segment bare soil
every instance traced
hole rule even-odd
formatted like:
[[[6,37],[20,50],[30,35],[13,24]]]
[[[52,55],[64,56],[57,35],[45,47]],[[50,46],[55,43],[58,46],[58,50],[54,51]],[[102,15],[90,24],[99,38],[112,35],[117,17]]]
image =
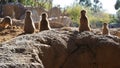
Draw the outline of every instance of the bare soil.
[[[17,28],[13,29],[5,29],[0,31],[0,43],[7,41],[18,36],[23,33],[23,29]]]

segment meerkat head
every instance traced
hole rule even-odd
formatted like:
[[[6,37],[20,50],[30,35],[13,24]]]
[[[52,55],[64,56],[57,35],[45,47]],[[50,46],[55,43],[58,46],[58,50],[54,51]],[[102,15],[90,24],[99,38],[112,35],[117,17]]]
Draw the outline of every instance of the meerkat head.
[[[81,15],[85,15],[86,14],[86,10],[81,10]]]
[[[11,17],[9,16],[7,16],[3,19],[7,22],[10,22],[11,21]]]
[[[29,10],[26,11],[26,16],[31,16],[32,14],[33,13]]]
[[[42,19],[46,19],[48,16],[46,12],[42,13]]]
[[[12,24],[12,20],[10,16],[5,16],[3,20],[2,19],[2,23],[9,23],[11,25]]]
[[[106,26],[109,24],[105,23],[102,25]]]
[[[5,18],[7,18],[11,19],[11,17],[9,16],[5,16]]]

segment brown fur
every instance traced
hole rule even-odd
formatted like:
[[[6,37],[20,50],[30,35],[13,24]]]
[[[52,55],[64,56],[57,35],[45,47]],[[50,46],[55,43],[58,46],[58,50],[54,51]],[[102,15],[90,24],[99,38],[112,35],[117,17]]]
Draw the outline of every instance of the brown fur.
[[[24,24],[24,32],[27,33],[34,33],[35,32],[35,28],[36,29],[31,16],[32,14],[33,13],[29,10],[27,10],[26,13]]]
[[[47,13],[42,13],[42,20],[40,22],[40,27],[39,31],[48,30],[50,30],[51,29],[49,23],[48,19],[46,18],[48,17]]]
[[[109,35],[109,31],[108,24],[106,23],[103,24],[102,33],[104,35]]]
[[[7,16],[1,21],[0,26],[2,28],[7,28],[12,26],[12,21],[11,17]]]
[[[88,31],[90,31],[90,28],[88,24],[88,18],[86,16],[86,11],[84,10],[81,11],[80,23],[79,32]]]

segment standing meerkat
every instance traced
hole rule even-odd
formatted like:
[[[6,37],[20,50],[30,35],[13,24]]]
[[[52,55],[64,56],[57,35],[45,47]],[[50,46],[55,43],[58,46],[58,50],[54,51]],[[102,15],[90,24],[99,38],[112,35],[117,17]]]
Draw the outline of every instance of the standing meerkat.
[[[80,21],[79,32],[87,31],[91,31],[90,30],[88,19],[86,15],[86,11],[84,10],[82,10],[81,13]]]
[[[48,30],[50,30],[51,29],[49,23],[48,18],[47,20],[48,16],[47,13],[43,12],[45,13],[42,13],[42,18],[40,22],[40,27],[39,31]]]
[[[12,21],[11,17],[7,16],[5,17],[4,18],[1,22],[0,25],[1,28],[7,28],[12,26]]]
[[[109,31],[108,24],[106,23],[103,24],[102,33],[104,35],[109,35]]]
[[[30,10],[27,10],[26,13],[24,23],[24,32],[27,33],[34,33],[36,28],[35,27],[34,22],[33,24],[32,13]]]

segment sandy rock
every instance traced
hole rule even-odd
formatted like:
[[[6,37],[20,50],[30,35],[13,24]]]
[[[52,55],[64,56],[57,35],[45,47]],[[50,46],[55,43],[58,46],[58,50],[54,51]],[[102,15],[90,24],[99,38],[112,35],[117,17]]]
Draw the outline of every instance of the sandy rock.
[[[55,28],[59,28],[64,27],[64,24],[57,22],[51,22],[50,20],[50,27]]]
[[[62,15],[58,20],[57,16],[56,18],[49,18],[50,24],[51,27],[56,28],[65,27],[69,27],[71,23],[72,23],[70,18],[65,16],[66,17],[62,17]]]
[[[23,68],[27,65],[29,68],[33,63],[39,65],[34,65],[38,67],[32,67],[35,68],[75,68],[120,68],[120,58],[119,60],[120,54],[120,38],[113,36],[108,36],[98,35],[91,32],[85,32],[79,33],[78,31],[74,31],[68,32],[70,31],[63,31],[49,30],[47,31],[43,31],[39,33],[35,34],[29,34],[21,36],[18,37],[4,43],[0,44],[1,48],[0,49],[0,61],[1,66],[6,66],[9,61],[11,67],[12,66],[17,66],[16,64],[20,65]],[[14,65],[11,63],[15,63]],[[4,63],[4,65],[1,64]],[[29,64],[31,65],[28,65]],[[25,66],[22,66],[23,65]]]
[[[12,23],[14,23],[12,25],[16,28],[23,28],[24,26],[24,20],[22,20],[12,19]]]
[[[119,47],[120,43],[120,39],[118,37],[106,36],[98,35],[100,36],[96,35],[92,34],[94,33],[85,32],[81,33],[82,34],[76,36],[76,39],[74,43],[76,43],[77,48],[72,52],[71,53],[67,59],[66,63],[64,64],[63,68],[100,68],[98,67],[103,68],[113,68],[117,67],[119,68],[120,66],[119,55],[120,55],[119,51],[120,51]]]

